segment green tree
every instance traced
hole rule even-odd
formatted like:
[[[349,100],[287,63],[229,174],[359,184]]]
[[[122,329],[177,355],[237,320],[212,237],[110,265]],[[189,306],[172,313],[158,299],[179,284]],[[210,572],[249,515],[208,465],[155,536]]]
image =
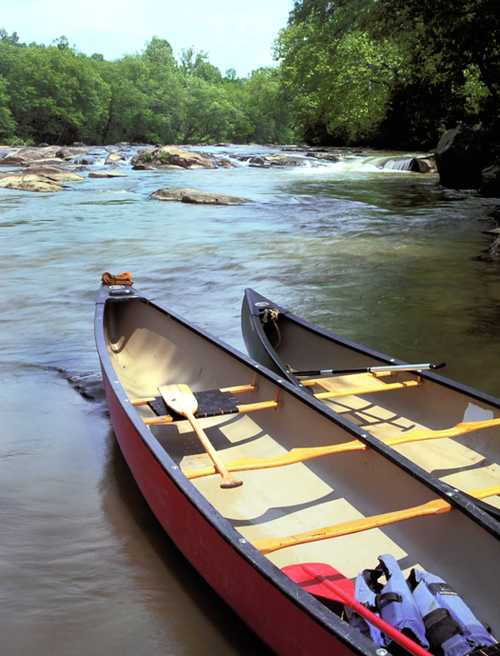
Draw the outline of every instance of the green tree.
[[[10,103],[10,98],[7,89],[7,83],[0,75],[0,140],[4,142],[12,139],[15,135],[15,122],[12,116],[9,105]]]

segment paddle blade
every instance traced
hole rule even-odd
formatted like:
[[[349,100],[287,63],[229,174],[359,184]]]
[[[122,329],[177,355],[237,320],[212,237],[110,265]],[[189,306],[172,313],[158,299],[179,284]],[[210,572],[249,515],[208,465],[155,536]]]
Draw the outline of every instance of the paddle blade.
[[[325,563],[302,563],[283,567],[282,570],[287,576],[307,592],[315,596],[345,604],[345,599],[337,595],[332,587],[328,586],[325,582],[328,581],[341,589],[344,594],[351,598],[354,598],[354,586],[351,580],[347,578],[337,570]]]
[[[189,415],[194,415],[196,412],[198,407],[198,403],[193,393],[187,384],[172,384],[170,385],[164,385],[159,387],[159,391],[164,401],[169,408],[179,414],[184,416]]]

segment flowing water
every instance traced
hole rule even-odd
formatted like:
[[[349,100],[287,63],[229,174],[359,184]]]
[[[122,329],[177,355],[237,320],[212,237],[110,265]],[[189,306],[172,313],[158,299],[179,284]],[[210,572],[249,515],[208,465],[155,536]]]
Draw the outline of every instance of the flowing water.
[[[54,195],[0,190],[1,348],[0,356],[2,421],[0,448],[0,631],[3,654],[97,655],[102,653],[142,656],[161,654],[261,654],[267,651],[201,580],[159,528],[140,495],[116,446],[106,413],[93,340],[93,301],[102,271],[132,271],[140,290],[241,349],[239,309],[244,287],[250,286],[299,314],[351,338],[410,361],[446,361],[448,375],[500,396],[500,265],[483,256],[490,240],[481,232],[493,226],[494,201],[439,188],[436,176],[377,169],[375,157],[355,157],[335,163],[290,169],[238,167],[233,169],[141,172],[122,166],[128,177],[105,180],[88,179]],[[149,193],[163,186],[186,186],[244,196],[254,202],[237,207],[198,206],[149,200]]]

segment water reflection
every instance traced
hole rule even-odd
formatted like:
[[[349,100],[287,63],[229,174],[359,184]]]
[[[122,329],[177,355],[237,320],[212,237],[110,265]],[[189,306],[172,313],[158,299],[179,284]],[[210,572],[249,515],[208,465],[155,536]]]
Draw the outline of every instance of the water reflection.
[[[254,654],[270,654],[266,647],[252,634],[232,611],[212,590],[203,580],[166,535],[147,505],[134,481],[117,445],[112,432],[107,436],[108,446],[107,460],[100,487],[103,511],[121,545],[120,552],[127,560],[133,573],[133,581],[126,594],[140,595],[145,606],[164,627],[168,644],[182,645],[182,653],[203,654],[216,649],[250,656]],[[129,616],[128,621],[135,621]]]

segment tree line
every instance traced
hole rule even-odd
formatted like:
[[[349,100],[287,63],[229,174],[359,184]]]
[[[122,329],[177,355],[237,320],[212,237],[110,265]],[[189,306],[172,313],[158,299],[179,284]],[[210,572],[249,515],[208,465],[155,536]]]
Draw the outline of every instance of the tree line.
[[[17,33],[9,34],[0,29],[0,142],[34,144],[42,142],[53,144],[70,144],[74,142],[105,144],[123,141],[137,143],[189,143],[230,141],[235,142],[284,143],[292,138],[287,103],[284,99],[279,70],[271,67],[258,69],[246,78],[238,78],[233,69],[222,75],[218,68],[210,63],[205,53],[187,49],[177,61],[167,40],[153,37],[141,54],[128,55],[114,61],[106,61],[100,53],[89,56],[77,52],[63,36],[50,46],[20,43]]]
[[[232,69],[223,74],[209,60],[205,53],[187,49],[177,61],[168,42],[155,37],[147,44],[143,52],[107,62],[100,54],[87,56],[75,50],[64,36],[51,46],[21,43],[17,35],[0,30],[0,141],[30,143],[114,143],[120,141],[156,143],[212,143],[217,141],[272,143],[303,141],[311,144],[388,146],[433,148],[443,131],[458,124],[482,127],[497,141],[500,129],[500,14],[496,0],[296,0],[286,25],[274,43],[277,66],[259,69],[242,79]]]

